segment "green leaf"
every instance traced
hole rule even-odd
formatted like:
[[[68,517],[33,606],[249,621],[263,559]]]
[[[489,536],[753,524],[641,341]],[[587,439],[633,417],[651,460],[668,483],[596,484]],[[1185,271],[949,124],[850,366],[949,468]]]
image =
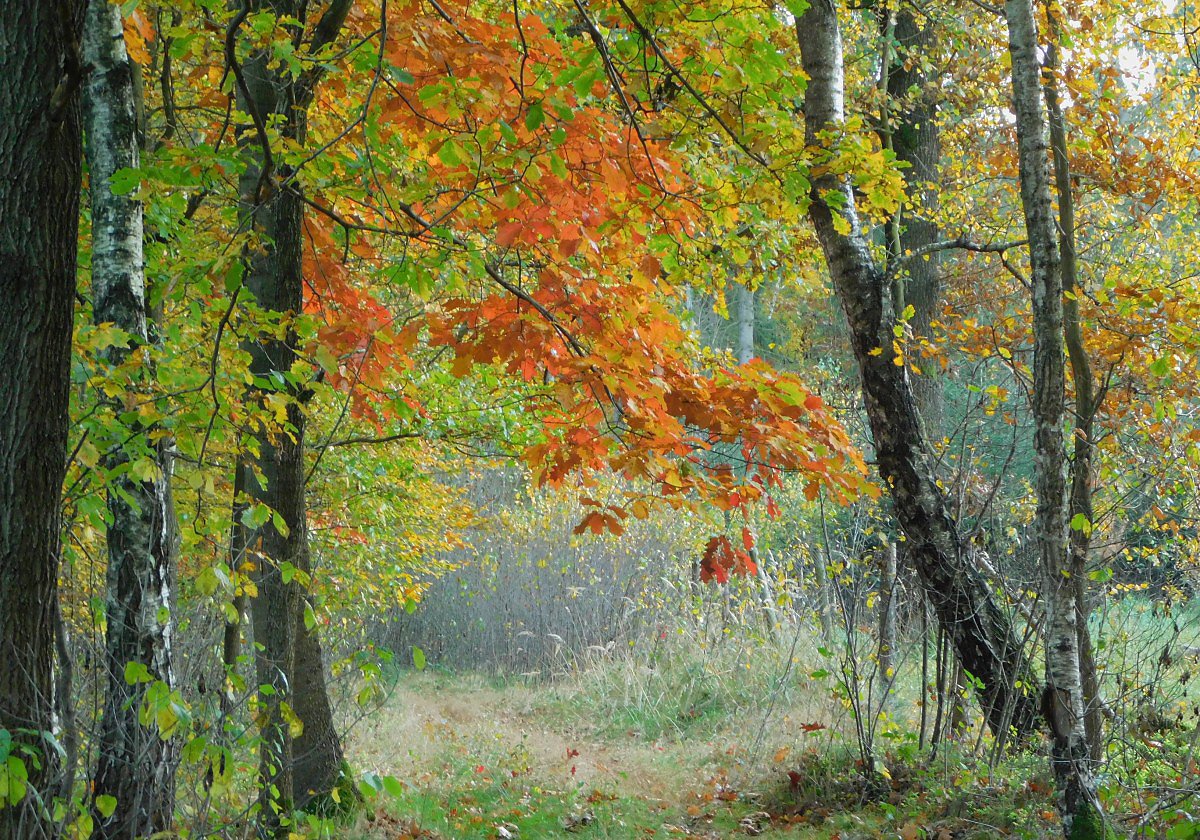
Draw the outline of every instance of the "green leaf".
[[[241,513],[241,520],[244,525],[249,528],[259,528],[271,519],[272,510],[269,506],[260,503],[249,506]]]
[[[162,471],[156,462],[150,458],[140,458],[131,462],[129,471],[131,476],[140,483],[153,483],[159,481],[162,477]]]
[[[378,774],[369,771],[364,773],[359,785],[359,789],[365,799],[371,798],[383,790],[383,785],[382,780]]]
[[[104,819],[111,817],[115,811],[117,804],[117,799],[110,795],[101,795],[96,797],[95,802],[97,810]]]
[[[393,65],[388,68],[392,77],[398,84],[412,85],[415,81],[414,76],[406,70]]]
[[[139,169],[133,168],[123,168],[115,171],[109,179],[109,190],[114,195],[125,195],[131,192],[139,186],[141,181],[141,173]]]
[[[227,293],[232,293],[241,287],[244,273],[244,264],[239,260],[235,260],[228,267],[224,275],[224,287]]]
[[[124,673],[125,682],[129,685],[133,685],[152,681],[153,677],[149,672],[147,667],[144,663],[136,661],[131,661],[125,664]]]
[[[272,523],[275,529],[282,537],[287,538],[290,530],[287,525],[281,514],[273,511],[271,517]]]
[[[532,104],[526,114],[524,122],[526,128],[530,131],[536,131],[542,124],[544,120],[544,108],[540,101]]]
[[[212,567],[205,567],[197,576],[195,580],[195,585],[198,592],[205,597],[211,597],[216,591],[219,585],[219,581],[215,571]]]
[[[10,805],[17,805],[24,797],[27,790],[28,772],[24,763],[20,758],[10,755],[0,767],[0,804],[6,801]]]
[[[1092,524],[1083,513],[1077,513],[1072,518],[1070,524],[1071,529],[1075,531],[1081,532],[1086,535],[1090,535],[1092,531]]]
[[[413,647],[412,652],[414,667],[418,670],[423,670],[426,665],[426,657],[422,649],[418,647]]]
[[[448,166],[455,167],[465,164],[461,148],[457,142],[453,140],[449,140],[441,146],[438,152],[438,156],[441,161]]]
[[[166,703],[158,708],[155,715],[155,719],[160,735],[163,740],[169,739],[175,732],[178,727],[180,720],[179,710],[174,703]]]

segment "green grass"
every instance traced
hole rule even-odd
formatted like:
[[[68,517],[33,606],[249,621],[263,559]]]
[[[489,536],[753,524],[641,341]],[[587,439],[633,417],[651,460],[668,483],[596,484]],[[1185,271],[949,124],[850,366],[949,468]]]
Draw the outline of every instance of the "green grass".
[[[597,656],[576,672],[555,682],[506,681],[446,673],[402,674],[394,702],[375,719],[366,743],[375,749],[394,738],[399,747],[362,757],[359,768],[391,760],[400,783],[368,803],[352,834],[327,829],[324,836],[378,840],[411,837],[495,840],[504,826],[516,838],[748,837],[747,827],[770,837],[801,838],[963,840],[1004,837],[1038,840],[1061,837],[1045,746],[1039,739],[1029,751],[988,764],[988,742],[975,731],[942,744],[935,757],[918,749],[913,715],[921,687],[905,682],[876,741],[876,772],[863,767],[837,674],[837,658],[817,654],[815,640],[805,638],[789,668],[790,646],[719,638],[705,647],[672,637],[644,648]],[[1123,831],[1182,789],[1200,785],[1195,722],[1172,714],[1138,720],[1133,697],[1121,697],[1120,718],[1110,722],[1116,736],[1100,781],[1105,809]],[[1158,653],[1179,625],[1192,632],[1194,609],[1166,616],[1131,599],[1102,617],[1107,643],[1109,679],[1137,683],[1169,676],[1176,681],[1196,663],[1157,664]],[[1196,802],[1186,797],[1154,812],[1148,837],[1187,830]],[[1157,688],[1145,702],[1168,713],[1193,684]],[[425,718],[413,719],[413,708],[428,707]],[[1149,731],[1146,719],[1163,727]]]

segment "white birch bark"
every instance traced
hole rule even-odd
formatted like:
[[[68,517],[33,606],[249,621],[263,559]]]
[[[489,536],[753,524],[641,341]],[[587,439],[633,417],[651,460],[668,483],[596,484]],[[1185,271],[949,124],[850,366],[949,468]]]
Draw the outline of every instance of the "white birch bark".
[[[131,837],[155,834],[170,829],[174,806],[176,741],[161,738],[156,726],[142,727],[137,718],[149,683],[128,684],[124,675],[128,663],[141,663],[153,678],[173,687],[172,644],[174,561],[174,519],[169,480],[170,465],[164,441],[154,446],[143,437],[128,446],[116,446],[104,456],[109,470],[147,456],[136,448],[148,448],[157,465],[157,476],[144,482],[127,473],[113,480],[120,486],[109,490],[108,506],[112,519],[107,531],[106,644],[107,695],[101,725],[94,795],[116,797],[117,807],[107,819],[95,813],[95,837]],[[126,50],[120,9],[106,0],[89,0],[82,42],[85,66],[84,113],[92,215],[92,285],[94,322],[114,324],[129,335],[130,348],[112,347],[102,357],[115,368],[132,352],[145,352],[148,339],[145,304],[142,205],[132,194],[115,195],[110,184],[117,170],[138,167],[139,157],[133,65]]]
[[[1059,806],[1066,838],[1102,837],[1102,828],[1085,727],[1077,627],[1076,588],[1070,577],[1067,537],[1068,511],[1064,433],[1065,353],[1063,330],[1063,277],[1050,190],[1049,157],[1037,46],[1037,35],[1031,0],[1010,0],[1006,3],[1020,170],[1020,186],[1029,242],[1034,334],[1034,367],[1035,465],[1038,500],[1036,530],[1041,561],[1046,622],[1045,642],[1046,680],[1042,706],[1052,737],[1052,765],[1059,788]]]
[[[971,544],[960,536],[935,477],[912,388],[904,367],[895,365],[892,347],[895,318],[890,287],[872,256],[857,214],[850,180],[825,169],[813,178],[809,214],[829,266],[830,274],[849,326],[880,473],[894,501],[897,518],[904,530],[911,558],[940,622],[952,639],[961,661],[983,686],[978,695],[993,732],[1002,740],[1011,726],[1023,735],[1031,731],[1036,715],[1035,702],[1018,684],[1027,683],[1029,666],[1009,621],[996,604],[973,559]],[[807,143],[816,149],[824,145],[823,133],[844,123],[844,84],[843,57],[836,5],[832,0],[814,0],[795,24],[804,70],[808,78],[804,107]]]

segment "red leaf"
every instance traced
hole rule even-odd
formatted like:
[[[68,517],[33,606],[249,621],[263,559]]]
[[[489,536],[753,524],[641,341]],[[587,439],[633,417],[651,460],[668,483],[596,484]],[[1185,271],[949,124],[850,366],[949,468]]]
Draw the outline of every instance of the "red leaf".
[[[497,228],[496,235],[496,243],[504,247],[510,246],[514,243],[522,229],[522,224],[518,221],[513,221],[502,225]]]
[[[773,519],[778,518],[781,514],[780,509],[772,497],[768,495],[767,500],[767,507],[766,507],[768,515]]]

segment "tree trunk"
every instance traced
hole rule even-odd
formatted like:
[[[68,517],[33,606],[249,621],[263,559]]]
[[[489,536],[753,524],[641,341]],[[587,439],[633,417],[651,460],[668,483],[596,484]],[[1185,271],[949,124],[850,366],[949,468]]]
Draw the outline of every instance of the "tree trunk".
[[[1074,838],[1100,837],[1103,829],[1090,762],[1081,685],[1075,585],[1071,580],[1067,544],[1066,458],[1063,431],[1065,392],[1062,275],[1047,166],[1046,121],[1042,103],[1035,22],[1030,0],[1010,0],[1006,3],[1019,156],[1021,195],[1029,241],[1034,333],[1033,406],[1035,425],[1035,467],[1038,501],[1035,527],[1041,561],[1046,615],[1046,684],[1042,706],[1051,734],[1052,766],[1058,783],[1064,836]]]
[[[0,728],[42,754],[40,768],[26,759],[30,787],[46,795],[57,768],[53,751],[43,737],[51,730],[54,634],[60,542],[59,501],[67,460],[69,367],[75,287],[81,163],[78,38],[83,3],[66,0],[58,3],[0,3],[0,209],[0,599]],[[51,815],[28,793],[16,806],[0,808],[0,838],[49,835]]]
[[[755,302],[756,294],[754,290],[741,283],[733,282],[731,286],[736,302],[736,317],[737,331],[736,360],[739,365],[749,364],[755,357],[755,333],[756,317]],[[755,565],[757,582],[759,586],[758,595],[767,632],[771,638],[776,638],[779,626],[774,599],[768,575],[757,547],[757,534],[754,534],[749,552],[751,559]],[[754,531],[748,521],[746,526]]]
[[[130,470],[116,478],[107,495],[111,522],[107,530],[106,631],[107,694],[100,730],[94,796],[115,797],[118,806],[106,820],[96,811],[94,836],[108,838],[144,836],[169,830],[173,816],[176,739],[161,737],[156,725],[144,727],[137,720],[151,682],[125,680],[127,664],[143,665],[149,677],[173,689],[172,652],[175,542],[170,480],[171,463],[164,445],[149,444],[148,431],[127,445],[115,447],[104,456],[107,470],[152,458],[156,475],[142,482]],[[129,335],[130,348],[112,347],[102,357],[115,370],[132,353],[144,353],[149,341],[145,305],[142,206],[132,195],[114,195],[109,184],[116,170],[137,167],[139,157],[133,74],[135,70],[126,51],[120,9],[105,0],[89,0],[84,26],[83,51],[88,72],[84,102],[92,216],[92,278],[94,319],[97,324],[112,323]],[[131,383],[133,389],[145,392],[148,387]]]
[[[288,393],[287,423],[256,432],[258,455],[246,469],[246,490],[253,501],[267,506],[283,520],[282,531],[271,519],[248,538],[252,554],[258,554],[254,580],[259,593],[250,606],[255,638],[260,650],[256,658],[257,680],[275,692],[262,699],[265,717],[262,763],[263,801],[267,832],[278,827],[269,809],[272,788],[284,807],[305,807],[314,797],[328,795],[341,777],[344,759],[328,699],[321,651],[315,630],[304,627],[305,596],[300,587],[312,572],[306,532],[303,386],[294,383],[298,341],[290,320],[303,310],[302,252],[303,204],[296,170],[269,160],[262,131],[277,116],[281,137],[302,147],[306,139],[308,109],[315,77],[295,78],[266,52],[257,51],[243,64],[237,84],[239,106],[255,125],[244,127],[240,138],[248,163],[240,183],[243,217],[261,236],[262,250],[248,260],[246,284],[261,312],[282,322],[283,332],[265,333],[247,344],[257,397],[264,402],[280,390]],[[335,37],[351,4],[346,0],[332,3],[316,26],[311,48],[318,51]],[[295,17],[303,28],[305,3],[270,3],[277,15]],[[295,714],[302,727],[293,744],[284,704]],[[261,0],[248,4],[245,14],[264,5]]]
[[[889,541],[880,553],[879,622],[878,659],[878,680],[881,688],[880,697],[886,697],[894,676],[894,658],[896,647],[896,614],[895,587],[897,579],[897,548],[894,542]]]
[[[1088,624],[1088,566],[1091,533],[1095,523],[1092,501],[1093,421],[1101,403],[1085,343],[1078,302],[1079,287],[1075,241],[1074,201],[1064,119],[1058,96],[1057,77],[1059,70],[1057,21],[1052,8],[1047,7],[1053,38],[1047,47],[1046,66],[1050,72],[1043,75],[1054,167],[1055,190],[1059,209],[1058,227],[1062,269],[1064,336],[1075,388],[1074,434],[1070,478],[1069,517],[1083,516],[1087,523],[1070,529],[1070,577],[1074,584],[1080,672],[1085,712],[1085,726],[1091,761],[1100,762],[1103,750],[1103,706]]]
[[[316,629],[306,627],[303,617],[307,600],[303,595],[298,608],[295,633],[295,712],[305,726],[294,742],[294,765],[293,794],[296,806],[321,813],[338,807],[330,800],[329,793],[340,784],[346,769],[344,755],[338,731],[335,726],[326,683],[322,648]],[[355,796],[353,788],[344,788],[341,796]]]
[[[732,287],[736,303],[737,342],[736,347],[736,360],[739,365],[747,364],[755,358],[755,291],[741,283],[733,282]]]
[[[894,221],[899,224],[899,255],[915,252],[934,243],[939,235],[935,217],[939,203],[937,187],[940,179],[941,144],[937,121],[937,98],[940,88],[928,78],[922,59],[934,51],[937,43],[933,22],[919,26],[912,8],[905,3],[896,13],[893,37],[899,49],[887,74],[887,101],[896,105],[885,126],[897,160],[909,165],[902,170],[910,211]],[[899,275],[898,316],[908,304],[914,308],[910,324],[914,339],[931,339],[931,323],[935,319],[941,298],[940,253],[935,251],[926,257],[908,261]],[[937,434],[941,426],[941,378],[935,365],[921,363],[922,374],[912,379],[914,394],[926,432]]]
[[[1033,729],[1037,707],[1017,683],[1030,684],[1028,663],[1007,617],[1001,612],[971,558],[969,543],[961,538],[936,481],[906,368],[894,364],[893,341],[894,310],[884,275],[872,258],[858,219],[850,182],[826,171],[814,178],[809,211],[851,331],[852,346],[860,369],[864,401],[871,427],[881,476],[892,496],[898,520],[906,533],[911,557],[942,626],[951,634],[962,663],[982,683],[981,701],[990,726],[999,739],[1006,735],[1010,724],[1023,734]],[[815,0],[796,22],[804,72],[809,76],[804,107],[808,143],[821,146],[821,133],[844,122],[842,50],[836,12],[831,0]],[[838,232],[826,196],[837,194],[848,233]]]

